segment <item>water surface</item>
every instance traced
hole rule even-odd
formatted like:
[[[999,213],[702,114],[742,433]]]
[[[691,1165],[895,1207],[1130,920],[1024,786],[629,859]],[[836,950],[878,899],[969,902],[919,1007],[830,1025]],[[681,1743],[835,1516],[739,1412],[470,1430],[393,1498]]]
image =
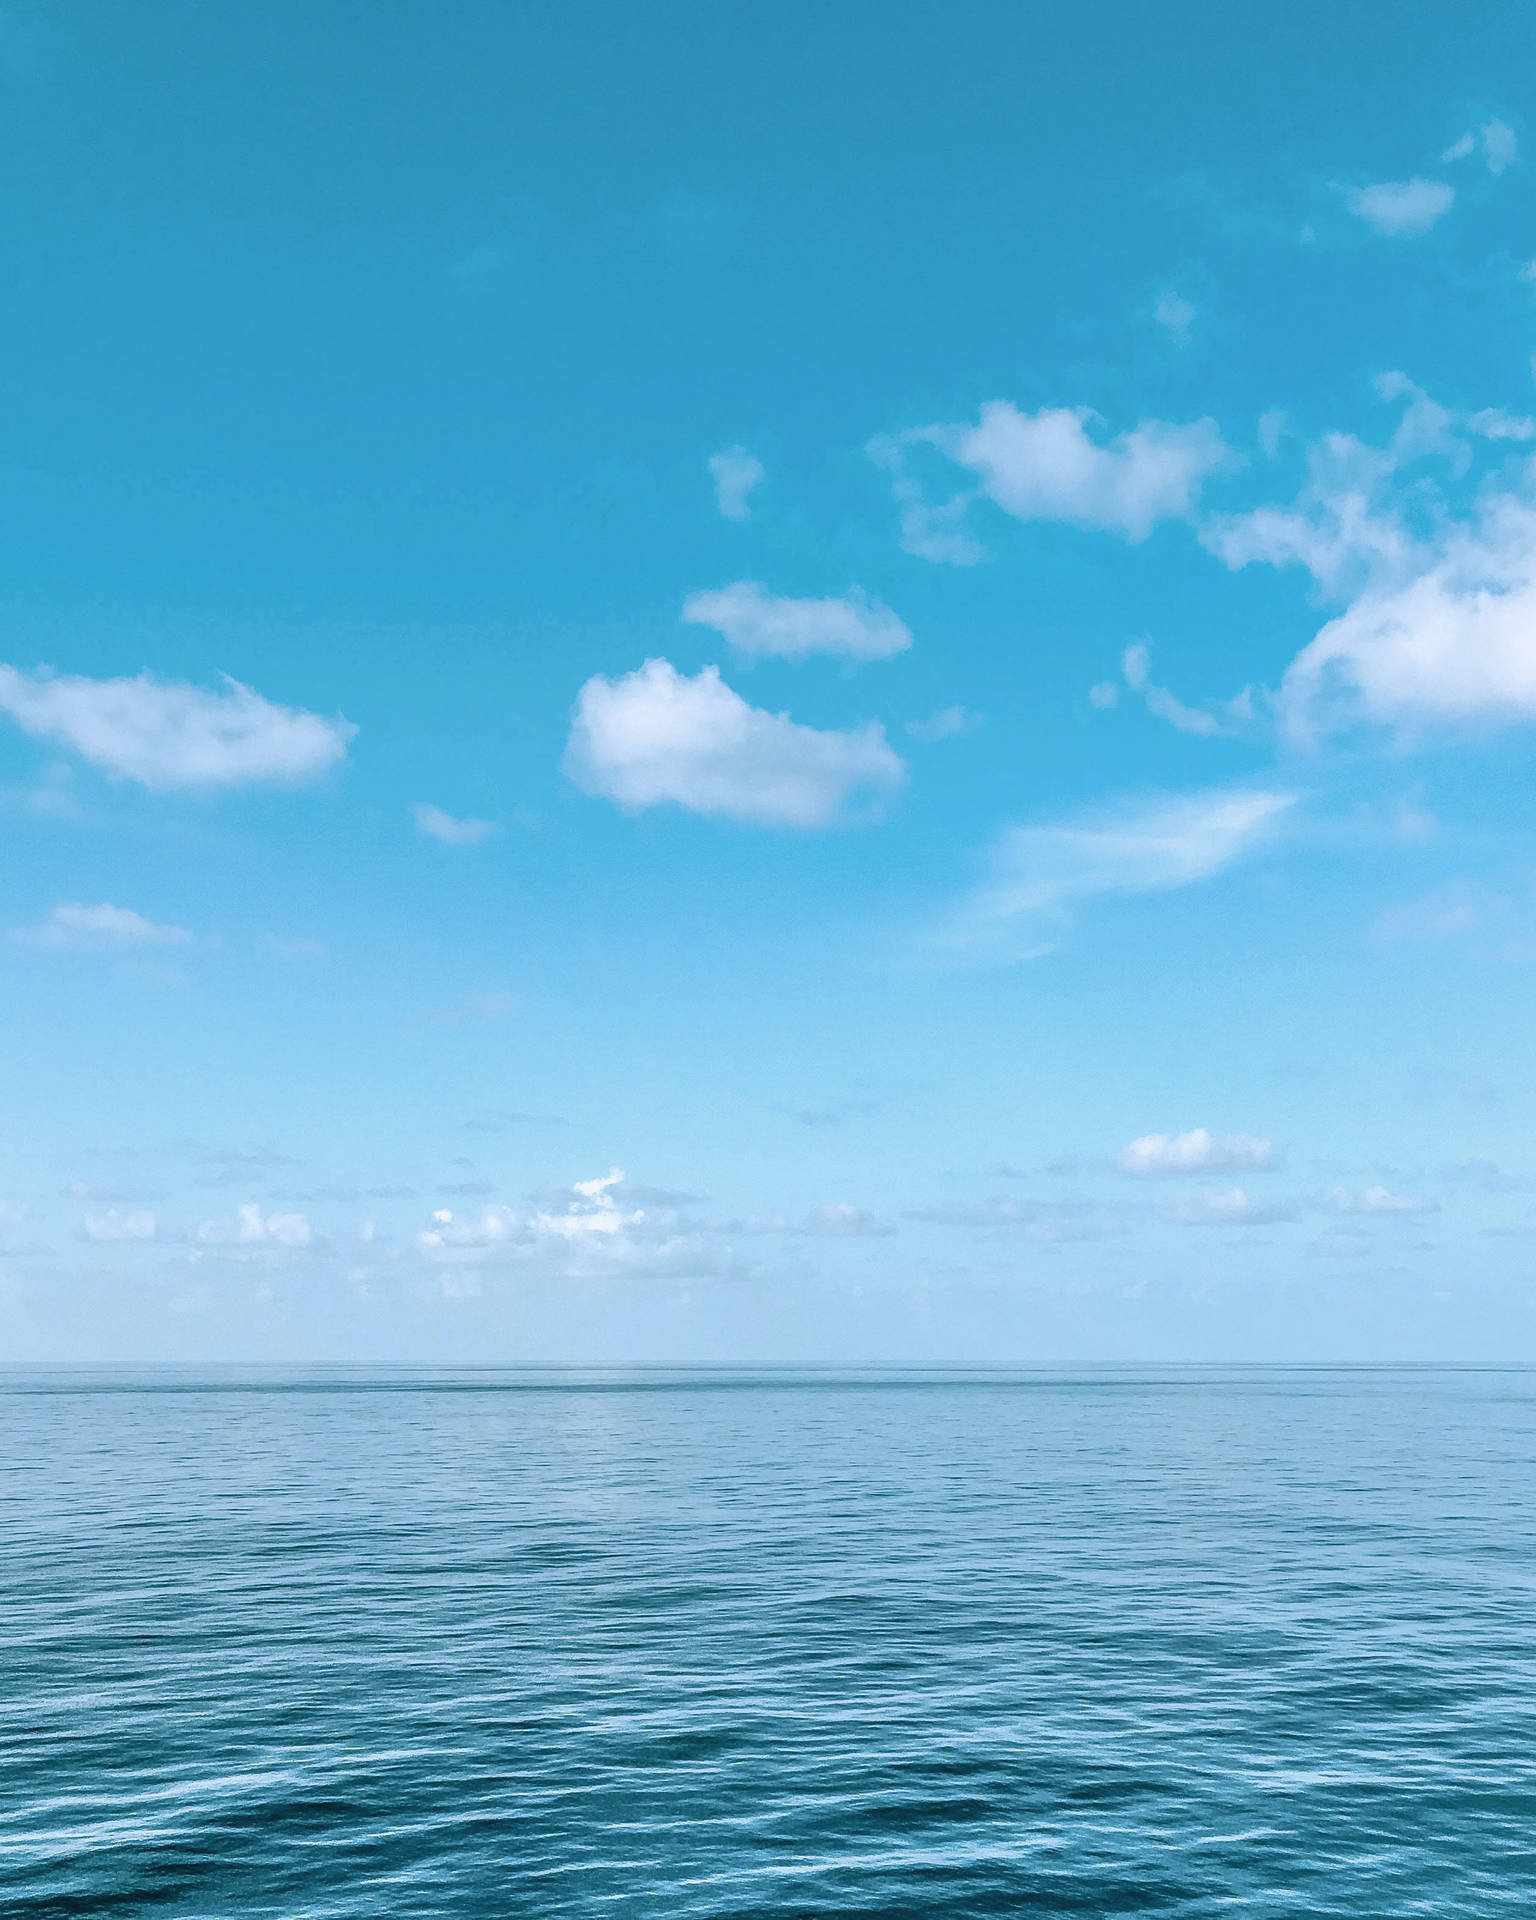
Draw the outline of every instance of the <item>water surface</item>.
[[[717,1917],[1049,1915],[1493,1915],[1536,1911],[1536,1375],[1522,1370],[1171,1370],[976,1376],[719,1374],[84,1372],[16,1369],[0,1374],[0,1906],[25,1915]]]

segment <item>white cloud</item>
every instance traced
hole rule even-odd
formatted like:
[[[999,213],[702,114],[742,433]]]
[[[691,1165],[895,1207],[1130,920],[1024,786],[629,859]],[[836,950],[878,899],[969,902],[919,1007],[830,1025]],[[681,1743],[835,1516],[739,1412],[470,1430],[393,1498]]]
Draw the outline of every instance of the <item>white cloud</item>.
[[[1408,399],[1400,424],[1385,447],[1371,447],[1345,434],[1329,434],[1309,451],[1309,479],[1294,504],[1211,521],[1201,538],[1228,566],[1301,564],[1344,610],[1322,627],[1285,674],[1276,704],[1285,730],[1298,742],[1361,723],[1393,728],[1406,735],[1442,726],[1491,725],[1536,717],[1536,460],[1506,468],[1482,485],[1469,515],[1457,518],[1435,478],[1404,472],[1429,457],[1458,475],[1472,458],[1470,435],[1505,442],[1521,438],[1528,422],[1498,413],[1456,414],[1436,404],[1397,373],[1376,382],[1383,397]]]
[[[303,1213],[264,1214],[257,1203],[245,1203],[237,1206],[234,1221],[204,1221],[197,1230],[196,1240],[203,1245],[272,1248],[295,1250],[309,1248],[317,1244],[309,1221]]]
[[[114,1208],[98,1213],[88,1213],[84,1216],[83,1231],[88,1239],[100,1243],[145,1242],[156,1238],[157,1222],[153,1212],[144,1209],[123,1214]]]
[[[1272,1142],[1260,1136],[1239,1135],[1216,1137],[1202,1127],[1178,1134],[1150,1134],[1131,1141],[1117,1154],[1115,1163],[1121,1172],[1136,1177],[1159,1177],[1246,1171],[1269,1171],[1276,1165]]]
[[[710,457],[708,468],[715,485],[718,509],[724,518],[740,521],[750,517],[749,496],[764,477],[765,471],[761,461],[737,444]]]
[[[1356,1193],[1342,1187],[1334,1188],[1323,1203],[1327,1210],[1338,1215],[1363,1216],[1417,1215],[1439,1211],[1438,1203],[1428,1198],[1397,1195],[1384,1186],[1375,1185]]]
[[[587,1278],[641,1276],[685,1278],[727,1271],[731,1264],[719,1239],[681,1222],[674,1207],[627,1203],[624,1172],[615,1168],[604,1176],[578,1182],[527,1211],[495,1203],[464,1214],[438,1208],[416,1238],[417,1250],[430,1266],[446,1270],[503,1266],[546,1277]]]
[[[1126,648],[1121,662],[1126,685],[1142,696],[1149,712],[1184,732],[1203,737],[1232,736],[1247,731],[1254,719],[1252,690],[1246,688],[1233,698],[1223,703],[1217,712],[1187,706],[1166,689],[1154,684],[1150,674],[1150,651],[1145,643],[1136,643]],[[1094,698],[1097,689],[1090,689],[1090,701],[1097,705],[1107,704]]]
[[[876,722],[847,730],[819,730],[749,705],[724,683],[713,665],[689,678],[664,659],[651,659],[635,672],[613,680],[595,675],[580,690],[564,761],[565,771],[582,789],[633,810],[671,802],[699,813],[757,824],[820,828],[835,823],[855,794],[885,795],[900,787],[906,769]]]
[[[1227,1189],[1206,1189],[1182,1196],[1168,1210],[1168,1217],[1184,1225],[1211,1226],[1253,1226],[1273,1224],[1295,1219],[1295,1207],[1285,1202],[1260,1202],[1239,1186]]]
[[[1499,177],[1512,163],[1518,154],[1518,139],[1513,129],[1505,122],[1495,118],[1464,134],[1442,154],[1442,162],[1453,163],[1479,154],[1490,173]]]
[[[870,455],[890,472],[903,513],[903,546],[922,557],[965,564],[986,556],[963,525],[969,503],[982,494],[1016,519],[1058,521],[1115,532],[1133,541],[1142,541],[1159,521],[1189,515],[1205,477],[1223,461],[1227,451],[1215,423],[1206,418],[1184,426],[1148,420],[1101,446],[1086,429],[1100,418],[1089,408],[1045,408],[1028,415],[1004,400],[983,405],[977,423],[937,424],[871,442]],[[979,488],[930,506],[908,470],[912,451],[927,446],[978,476]]]
[[[419,831],[447,845],[464,846],[477,844],[499,831],[496,822],[474,818],[457,818],[431,803],[417,803],[411,811]]]
[[[158,682],[149,676],[101,680],[0,666],[0,708],[32,737],[65,747],[107,773],[138,782],[151,790],[209,790],[261,783],[289,784],[318,777],[340,762],[357,730],[351,723],[277,705],[230,678],[219,693],[186,684]]]
[[[1536,718],[1536,471],[1528,468],[1519,489],[1486,493],[1474,520],[1448,529],[1435,556],[1404,584],[1392,577],[1366,587],[1340,615],[1327,623],[1291,665],[1281,686],[1280,703],[1287,726],[1298,739],[1363,720],[1409,731],[1442,724],[1487,724]]]
[[[1348,209],[1381,235],[1393,237],[1416,236],[1429,230],[1448,212],[1454,201],[1454,189],[1446,183],[1414,177],[1408,181],[1375,183],[1351,190],[1347,194]]]
[[[93,906],[70,903],[55,906],[39,926],[13,929],[12,937],[28,944],[48,947],[104,950],[186,945],[192,936],[180,926],[156,924],[135,911],[106,903]]]
[[[1188,341],[1197,311],[1190,302],[1174,291],[1166,291],[1158,298],[1153,311],[1154,320],[1174,339],[1182,345]]]
[[[725,588],[694,593],[683,602],[682,620],[714,629],[747,657],[775,656],[793,659],[824,652],[858,661],[886,658],[912,646],[912,633],[894,612],[855,587],[844,597],[797,599],[773,596],[758,582],[740,581]]]
[[[944,943],[1000,958],[1032,958],[1046,951],[1077,905],[1094,897],[1143,895],[1177,889],[1209,879],[1254,850],[1295,799],[1294,795],[1241,788],[1217,789],[1175,798],[1160,798],[1129,804],[1117,813],[1094,814],[1051,825],[1017,826],[1007,830],[991,854],[989,875],[962,902],[942,937]]]
[[[924,743],[934,743],[967,735],[982,726],[982,716],[957,705],[936,710],[927,720],[908,721],[905,726],[906,734]]]

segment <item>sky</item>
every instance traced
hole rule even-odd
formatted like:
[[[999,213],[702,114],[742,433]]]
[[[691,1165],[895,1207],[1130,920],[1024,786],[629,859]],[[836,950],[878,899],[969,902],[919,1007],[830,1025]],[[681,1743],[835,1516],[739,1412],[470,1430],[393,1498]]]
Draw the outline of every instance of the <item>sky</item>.
[[[16,1361],[996,1365],[1115,1361],[1536,1360],[1536,141],[1529,13],[1517,5],[1294,6],[618,4],[6,0],[0,7],[0,364],[7,394],[0,460],[0,1357]]]

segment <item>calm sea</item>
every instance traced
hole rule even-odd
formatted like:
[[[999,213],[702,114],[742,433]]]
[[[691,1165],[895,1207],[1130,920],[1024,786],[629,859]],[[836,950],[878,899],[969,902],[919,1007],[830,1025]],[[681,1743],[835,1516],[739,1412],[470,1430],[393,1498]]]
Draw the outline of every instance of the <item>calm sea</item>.
[[[0,1909],[15,1915],[812,1917],[940,1915],[1532,1915],[1536,1894],[1536,1375],[1522,1370],[1210,1370],[968,1376],[679,1374],[10,1372],[0,1375]]]

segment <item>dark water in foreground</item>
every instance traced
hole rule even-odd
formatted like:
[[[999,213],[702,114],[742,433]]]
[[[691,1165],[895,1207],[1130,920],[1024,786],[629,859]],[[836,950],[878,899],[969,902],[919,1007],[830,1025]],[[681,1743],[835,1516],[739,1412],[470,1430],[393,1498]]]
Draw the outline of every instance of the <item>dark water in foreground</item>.
[[[0,1909],[20,1915],[528,1916],[1165,1915],[1529,1915],[1536,1907],[1536,1375],[1525,1371],[1200,1371],[982,1378],[516,1375],[0,1375]]]

